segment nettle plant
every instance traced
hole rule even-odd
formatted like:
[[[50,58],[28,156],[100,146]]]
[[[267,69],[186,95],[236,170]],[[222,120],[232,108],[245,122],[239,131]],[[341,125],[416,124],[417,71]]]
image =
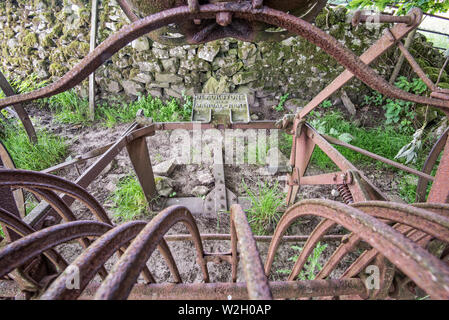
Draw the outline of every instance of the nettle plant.
[[[415,103],[397,99],[384,98],[379,92],[374,92],[372,95],[364,97],[363,105],[369,105],[382,106],[385,111],[386,125],[398,125],[402,131],[412,131],[413,127],[412,125],[416,115],[416,109],[417,105]],[[410,81],[402,75],[395,84],[399,89],[419,95],[421,95],[427,91],[427,86],[421,79],[415,78]]]

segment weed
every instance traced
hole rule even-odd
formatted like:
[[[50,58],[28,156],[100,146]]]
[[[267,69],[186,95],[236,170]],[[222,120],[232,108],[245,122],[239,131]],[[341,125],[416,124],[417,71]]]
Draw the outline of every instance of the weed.
[[[287,93],[283,95],[280,98],[280,100],[277,106],[275,106],[275,110],[279,112],[282,112],[284,109],[284,105],[289,96],[289,93]]]
[[[266,234],[274,228],[281,216],[281,211],[284,201],[284,195],[277,181],[271,186],[267,183],[258,182],[258,192],[256,193],[251,190],[246,184],[244,180],[242,180],[242,186],[249,197],[251,202],[251,207],[246,213],[253,232],[257,235],[261,235]]]
[[[330,100],[326,100],[322,102],[321,105],[322,108],[328,108],[332,106],[332,102]]]
[[[148,212],[149,212],[149,206],[141,187],[134,175],[130,175],[121,179],[118,183],[117,188],[114,192],[110,199],[113,205],[113,210],[115,213],[115,217],[123,221],[129,221],[134,219]]]
[[[312,253],[308,258],[303,270],[300,273],[297,278],[300,280],[314,280],[316,276],[316,273],[322,270],[322,267],[319,261],[322,254],[327,247],[327,244],[322,244],[318,242]],[[287,260],[291,261],[296,262],[299,256],[299,254],[292,256]],[[276,272],[284,274],[290,274],[291,271],[283,269]],[[291,246],[291,248],[299,252],[304,248],[296,246]]]

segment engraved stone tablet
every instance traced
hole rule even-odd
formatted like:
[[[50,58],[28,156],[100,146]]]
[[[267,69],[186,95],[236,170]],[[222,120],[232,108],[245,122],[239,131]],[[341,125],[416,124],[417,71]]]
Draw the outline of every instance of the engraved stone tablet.
[[[212,121],[215,123],[223,124],[243,122],[247,124],[250,120],[248,100],[246,94],[225,93],[227,94],[198,94],[194,96],[192,115],[192,121],[196,121],[208,123]]]

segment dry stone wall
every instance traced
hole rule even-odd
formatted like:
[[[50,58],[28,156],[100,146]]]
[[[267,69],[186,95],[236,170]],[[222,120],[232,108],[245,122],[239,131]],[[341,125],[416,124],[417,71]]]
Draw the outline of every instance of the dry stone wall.
[[[337,62],[320,49],[301,38],[293,37],[280,42],[245,43],[232,39],[226,39],[197,46],[188,45],[177,47],[166,46],[152,41],[144,35],[119,51],[95,73],[100,98],[135,97],[142,93],[160,97],[181,97],[182,93],[191,94],[199,92],[236,92],[247,93],[254,108],[276,105],[280,96],[288,92],[296,105],[304,104],[322,89],[344,69]],[[85,0],[6,0],[0,2],[0,68],[11,78],[25,78],[34,73],[41,80],[55,81],[73,67],[89,52],[90,10],[89,2]],[[348,14],[344,8],[331,9],[327,8],[316,18],[316,25],[335,37],[343,44],[359,55],[379,37],[381,30],[362,27],[355,29],[347,22]],[[100,42],[129,22],[114,0],[101,0],[98,33]],[[434,68],[440,66],[443,58],[422,36],[418,36],[412,50],[419,62]],[[377,61],[374,68],[381,74],[388,77],[396,60],[397,51],[393,50]],[[353,80],[346,88],[351,98],[357,100],[367,88],[357,80]],[[83,96],[87,96],[87,81],[77,88]],[[403,73],[408,74],[410,70],[405,67]]]

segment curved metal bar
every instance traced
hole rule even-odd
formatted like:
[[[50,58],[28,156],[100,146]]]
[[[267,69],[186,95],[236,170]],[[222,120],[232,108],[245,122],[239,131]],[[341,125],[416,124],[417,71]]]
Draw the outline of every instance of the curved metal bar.
[[[449,110],[449,101],[419,96],[406,92],[390,84],[362,61],[352,52],[344,47],[334,38],[320,29],[301,19],[283,12],[264,7],[260,9],[254,9],[250,3],[232,3],[222,3],[203,5],[198,13],[191,13],[187,6],[173,8],[144,18],[124,27],[119,31],[107,39],[88,55],[74,68],[56,82],[48,86],[29,93],[10,97],[0,100],[0,109],[7,106],[57,94],[73,87],[82,81],[115,53],[130,42],[147,33],[168,24],[184,19],[212,19],[220,12],[231,12],[235,18],[260,21],[283,28],[306,39],[324,50],[363,82],[372,88],[389,97],[435,106],[447,111]],[[413,16],[415,24],[419,23],[422,12],[418,9],[414,9],[409,13]]]
[[[23,237],[33,233],[35,230],[11,213],[1,208],[0,209],[0,221],[6,225],[14,231]],[[51,261],[57,266],[59,270],[64,270],[68,265],[64,258],[58,253],[55,250],[51,249],[43,253],[49,258],[50,262]]]
[[[306,200],[300,202],[289,208],[281,219],[276,229],[274,237],[269,249],[270,252],[276,247],[280,235],[299,217],[312,214],[332,220],[359,236],[363,240],[379,251],[409,277],[419,286],[434,298],[443,299],[449,298],[449,267],[391,227],[381,222],[377,219],[355,208],[336,202],[328,200]],[[269,270],[270,266],[266,264],[266,270]]]
[[[442,152],[449,134],[449,126],[435,144],[429,154],[423,166],[422,172],[427,174],[431,173],[439,156]],[[419,177],[416,193],[416,202],[425,202],[427,188],[429,181],[423,177]]]
[[[33,189],[37,188],[42,189],[56,190],[69,195],[85,204],[99,220],[110,225],[113,225],[104,209],[92,195],[80,186],[57,176],[49,174],[24,170],[14,170],[6,169],[4,170],[0,170],[0,186],[19,187],[24,187]]]
[[[350,205],[359,209],[377,218],[393,221],[414,228],[415,235],[408,232],[407,237],[418,243],[421,238],[431,235],[444,241],[448,242],[449,230],[449,219],[438,214],[411,206],[403,204],[378,201],[371,201],[367,202],[361,202]],[[329,259],[321,271],[318,273],[317,278],[324,278],[328,276],[346,254],[352,251],[356,244],[360,241],[360,237],[353,234],[347,240],[347,242],[340,245]]]
[[[65,271],[55,280],[41,297],[42,300],[76,299],[80,296],[85,288],[94,277],[107,260],[124,245],[133,239],[145,226],[147,222],[137,221],[133,221],[118,226],[108,231],[100,237],[78,256],[68,269],[78,268],[79,273],[83,275],[80,279],[80,289],[67,289],[66,283],[73,276]]]
[[[230,210],[231,214],[231,229],[233,230],[232,234],[235,234],[238,241],[245,279],[247,284],[249,298],[253,300],[271,300],[273,297],[269,287],[267,278],[264,272],[263,265],[249,224],[247,218],[240,205],[235,204],[232,205]],[[237,253],[234,251],[233,255]]]
[[[204,252],[199,232],[192,215],[185,207],[179,206],[172,206],[162,211],[148,223],[127,249],[121,258],[114,266],[111,272],[102,284],[95,295],[95,299],[126,299],[130,293],[137,279],[139,274],[159,242],[162,240],[165,233],[169,231],[171,227],[180,222],[185,224],[192,236],[196,249],[198,262],[201,266],[203,273],[203,278],[204,282],[209,282],[209,277],[206,260],[204,256]]]
[[[88,221],[76,221],[58,225],[43,229],[26,236],[7,245],[0,251],[0,277],[2,277],[16,268],[49,249],[54,247],[62,243],[75,239],[90,236],[100,236],[109,230],[112,227],[102,222]]]
[[[0,140],[0,168],[2,166],[9,169],[16,169],[15,164],[11,156],[6,148],[2,142]],[[25,204],[25,200],[23,192],[20,188],[17,190],[13,191],[14,199],[16,203],[17,208],[22,218],[24,217],[26,213]]]

